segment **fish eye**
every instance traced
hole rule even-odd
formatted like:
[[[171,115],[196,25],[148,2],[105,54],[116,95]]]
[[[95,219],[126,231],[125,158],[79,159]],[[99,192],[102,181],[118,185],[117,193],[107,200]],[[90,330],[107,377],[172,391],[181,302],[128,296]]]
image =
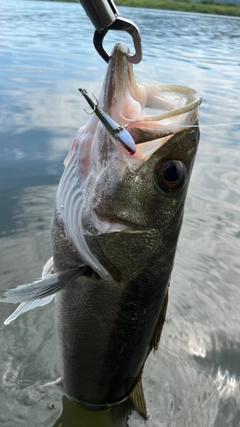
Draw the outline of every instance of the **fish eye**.
[[[155,179],[157,186],[161,189],[166,191],[171,192],[182,187],[186,181],[186,169],[185,164],[181,161],[173,160],[165,161],[158,166],[155,171]]]

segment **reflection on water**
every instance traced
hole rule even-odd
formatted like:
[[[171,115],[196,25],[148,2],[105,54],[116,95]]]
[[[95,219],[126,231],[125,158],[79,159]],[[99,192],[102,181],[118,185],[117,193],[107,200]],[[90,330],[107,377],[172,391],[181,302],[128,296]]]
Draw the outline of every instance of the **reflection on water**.
[[[80,419],[83,427],[115,427],[115,425],[120,426],[120,424],[115,424],[111,415],[111,411],[115,409],[119,411],[119,407],[122,408],[123,404],[118,406],[111,409],[104,410],[100,411],[91,411],[78,405],[69,399],[65,396],[63,396],[62,403],[62,411],[61,415],[54,425],[53,427],[79,427]]]
[[[179,13],[119,8],[123,16],[134,20],[142,31],[144,60],[134,68],[139,81],[187,85],[199,91],[204,99],[201,108],[201,140],[192,178],[170,291],[170,299],[166,323],[159,351],[149,357],[144,372],[144,388],[151,419],[145,424],[135,413],[131,418],[130,427],[191,426],[236,427],[240,424],[239,379],[239,305],[240,301],[239,276],[240,230],[239,226],[240,196],[239,152],[240,130],[240,120],[239,107],[240,89],[240,19]],[[0,0],[0,196],[1,290],[39,278],[43,264],[51,256],[50,227],[56,187],[63,170],[62,163],[77,130],[88,118],[83,110],[85,103],[77,89],[83,87],[98,96],[107,66],[96,53],[92,45],[93,28],[78,4],[47,2]],[[8,327],[3,327],[3,321],[12,311],[12,306],[1,304],[0,343],[0,425],[5,427],[20,426],[56,427],[93,426],[107,427],[111,425],[108,414],[86,411],[56,392],[40,393],[36,387],[60,376],[54,316],[54,303],[23,315]],[[119,41],[120,33],[110,35],[106,42],[106,49],[111,50],[114,43]],[[121,34],[121,41],[130,41]]]
[[[64,395],[62,402],[63,406],[62,411],[60,418],[56,422],[53,427],[69,427],[67,426],[75,427],[79,427],[79,420],[81,420],[82,424],[87,427],[114,427],[109,418],[108,411],[96,412],[93,411],[91,412],[83,408],[75,403],[71,401],[66,397]]]

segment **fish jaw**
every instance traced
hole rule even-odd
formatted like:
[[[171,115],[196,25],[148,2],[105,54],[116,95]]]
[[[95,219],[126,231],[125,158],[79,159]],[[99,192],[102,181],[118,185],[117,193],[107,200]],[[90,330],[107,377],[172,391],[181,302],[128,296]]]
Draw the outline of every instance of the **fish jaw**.
[[[127,125],[131,120],[135,120],[141,116],[142,109],[146,101],[146,95],[145,90],[142,86],[137,84],[134,76],[132,64],[128,62],[127,58],[128,56],[129,50],[124,44],[117,44],[114,49],[110,60],[100,97],[100,99],[103,103],[104,109],[113,119],[121,125]]]
[[[150,85],[138,85],[135,80],[132,65],[127,60],[128,49],[123,45],[117,45],[110,60],[105,79],[99,100],[99,104],[110,117],[121,126],[125,126],[136,142],[136,153],[132,156],[113,138],[105,127],[98,120],[95,114],[92,115],[87,125],[80,129],[65,162],[65,169],[58,189],[56,210],[57,214],[64,224],[66,232],[84,262],[105,280],[110,280],[114,277],[122,277],[122,274],[113,274],[107,262],[103,262],[90,243],[96,236],[107,235],[111,233],[133,230],[155,230],[157,226],[151,216],[143,219],[142,209],[146,204],[144,202],[148,175],[153,180],[153,171],[147,171],[142,180],[140,176],[157,153],[160,160],[165,146],[169,146],[175,151],[174,144],[168,143],[175,135],[196,125],[197,115],[197,108],[202,100],[194,90],[182,87]],[[134,201],[135,214],[131,208],[129,200]],[[159,114],[147,115],[150,108]],[[118,207],[118,213],[112,214],[114,205]],[[191,132],[187,136],[187,140],[191,140]],[[177,151],[183,151],[187,148],[184,146]],[[139,184],[141,180],[141,191]]]

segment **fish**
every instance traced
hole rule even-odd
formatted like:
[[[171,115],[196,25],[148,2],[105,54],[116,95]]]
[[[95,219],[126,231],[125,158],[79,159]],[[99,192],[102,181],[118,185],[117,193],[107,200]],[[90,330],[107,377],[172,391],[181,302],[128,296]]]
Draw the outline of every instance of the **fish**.
[[[64,164],[65,168],[58,187],[51,231],[53,256],[45,265],[41,279],[0,293],[1,302],[21,304],[4,323],[9,324],[21,314],[34,308],[50,303],[54,298],[61,356],[62,384],[68,397],[87,407],[101,409],[123,407],[126,401],[128,405],[128,413],[135,410],[146,420],[148,416],[142,381],[143,369],[149,354],[158,349],[167,310],[170,279],[183,218],[185,201],[199,141],[198,108],[202,99],[195,90],[183,86],[136,83],[132,64],[127,60],[129,51],[125,45],[117,44],[112,52],[98,103],[105,114],[106,122],[99,120],[94,107],[88,122],[78,131]],[[134,143],[135,153],[130,153],[111,133],[109,118],[127,131]]]

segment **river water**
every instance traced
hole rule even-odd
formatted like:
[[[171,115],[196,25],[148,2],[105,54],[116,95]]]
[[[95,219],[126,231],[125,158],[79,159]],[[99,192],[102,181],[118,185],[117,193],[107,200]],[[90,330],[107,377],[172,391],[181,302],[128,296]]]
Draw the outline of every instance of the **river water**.
[[[203,101],[200,111],[201,140],[187,199],[184,222],[179,242],[171,284],[167,318],[158,352],[150,356],[145,367],[143,381],[150,419],[145,423],[134,413],[130,419],[129,426],[170,427],[240,427],[240,336],[239,317],[240,295],[240,112],[240,19],[233,18],[124,8],[119,8],[122,16],[133,20],[141,29],[143,44],[143,61],[134,68],[138,81],[183,85],[194,88],[202,95]],[[86,122],[85,103],[77,89],[82,86],[98,96],[107,66],[94,50],[92,43],[93,28],[78,3],[0,0],[0,258],[1,290],[31,281],[40,276],[43,265],[51,255],[50,224],[57,184],[63,171],[63,162],[78,128]],[[107,427],[112,425],[105,414],[85,411],[56,392],[41,394],[37,391],[38,386],[59,377],[59,361],[54,316],[54,304],[39,308],[22,316],[9,326],[4,326],[3,321],[13,310],[13,306],[1,304],[0,317],[0,427],[79,427]],[[131,46],[131,37],[113,33],[105,43],[110,51],[116,42],[122,41]]]

